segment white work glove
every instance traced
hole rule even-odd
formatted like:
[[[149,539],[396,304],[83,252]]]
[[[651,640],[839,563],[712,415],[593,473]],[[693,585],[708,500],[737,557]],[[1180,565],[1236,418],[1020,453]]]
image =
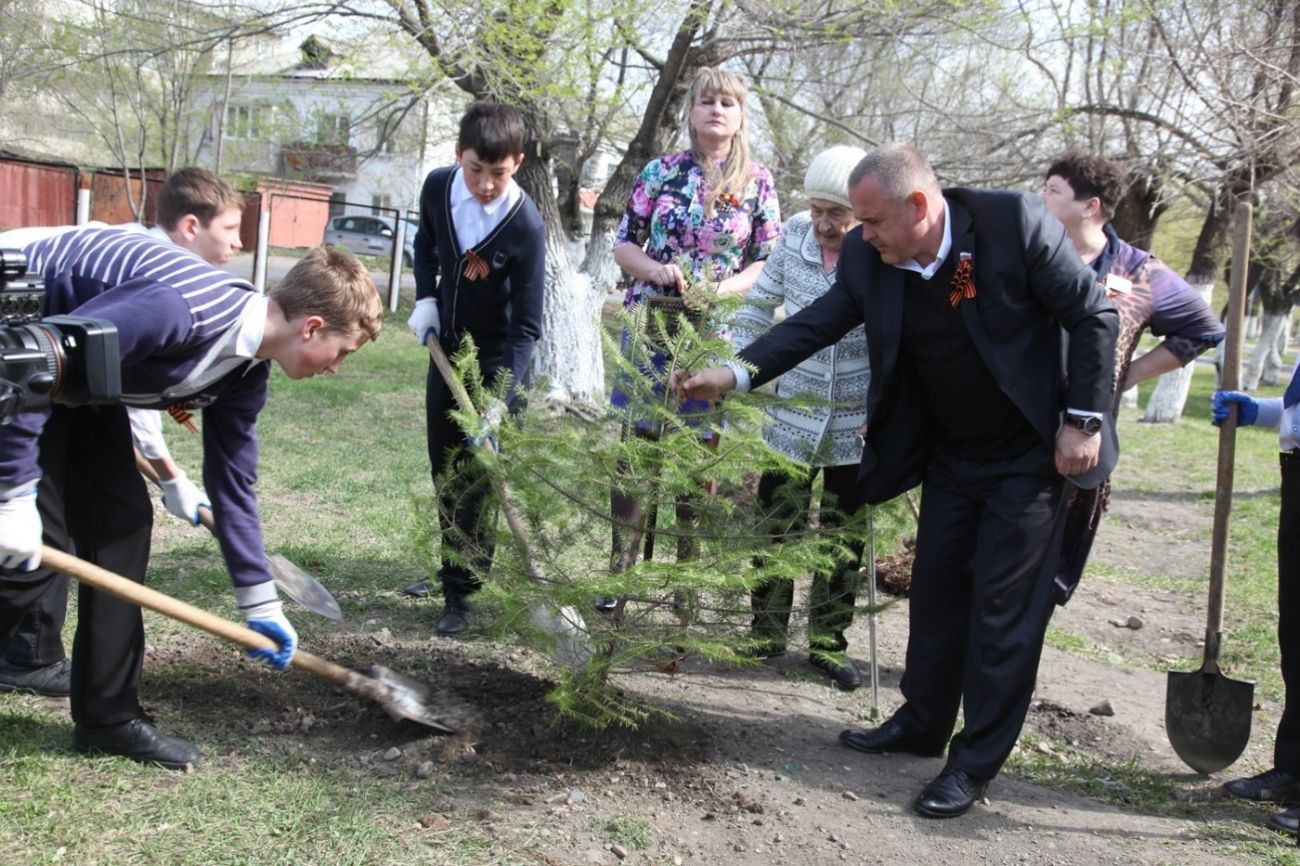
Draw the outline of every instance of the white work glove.
[[[235,587],[235,596],[249,628],[275,641],[280,649],[276,650],[262,648],[246,650],[246,655],[254,660],[263,662],[278,671],[283,671],[289,666],[298,644],[297,631],[285,616],[274,583],[257,585],[248,587]],[[247,603],[254,597],[266,599],[252,604]]]
[[[440,318],[436,299],[430,297],[421,299],[416,301],[412,312],[407,321],[408,327],[422,345],[427,343],[430,333],[436,337],[440,336]]]
[[[42,554],[42,523],[37,507],[36,480],[7,491],[5,495],[10,498],[0,500],[0,567],[24,571],[33,571],[39,566]]]
[[[161,479],[160,483],[163,490],[162,503],[171,514],[195,525],[200,525],[199,506],[211,508],[211,503],[205,491],[189,480],[185,473],[181,473],[172,479]]]

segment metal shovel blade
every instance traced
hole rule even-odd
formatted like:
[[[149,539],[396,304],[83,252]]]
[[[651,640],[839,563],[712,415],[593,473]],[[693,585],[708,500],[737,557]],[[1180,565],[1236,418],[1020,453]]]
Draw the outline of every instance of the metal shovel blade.
[[[1230,766],[1241,756],[1249,742],[1252,720],[1254,686],[1252,682],[1232,679],[1221,674],[1200,670],[1192,672],[1169,672],[1167,680],[1166,711],[1166,729],[1168,738],[1176,753],[1189,766],[1202,774],[1211,774]]]
[[[443,733],[454,734],[460,733],[463,726],[459,727],[445,714],[435,714],[432,707],[437,703],[432,689],[426,684],[396,672],[382,665],[371,664],[368,671],[369,676],[387,690],[387,697],[379,702],[393,719],[405,719],[425,725]],[[442,702],[444,709],[448,709],[445,696]]]
[[[277,587],[290,599],[308,610],[335,621],[341,621],[343,618],[341,610],[335,598],[319,581],[292,562],[280,554],[270,554],[268,560]]]

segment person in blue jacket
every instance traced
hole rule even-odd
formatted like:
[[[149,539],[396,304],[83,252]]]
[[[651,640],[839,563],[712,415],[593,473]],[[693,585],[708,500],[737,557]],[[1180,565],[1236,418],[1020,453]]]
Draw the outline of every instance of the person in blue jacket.
[[[533,348],[542,335],[546,240],[541,215],[532,199],[512,180],[524,159],[525,126],[516,108],[500,104],[476,101],[461,118],[456,147],[456,164],[435,170],[428,175],[421,194],[419,227],[413,244],[417,299],[407,325],[423,344],[432,336],[450,356],[470,338],[477,350],[479,371],[485,383],[493,387],[505,376],[507,401],[516,412],[529,381]],[[490,570],[493,552],[490,525],[483,506],[489,484],[473,463],[464,433],[449,414],[457,408],[451,389],[431,362],[426,381],[426,424],[431,473],[437,493],[442,556],[438,576],[446,605],[435,627],[438,634],[448,636],[463,631],[473,618],[469,597],[481,587],[477,575]],[[431,583],[422,579],[404,590],[416,597],[429,594]]]

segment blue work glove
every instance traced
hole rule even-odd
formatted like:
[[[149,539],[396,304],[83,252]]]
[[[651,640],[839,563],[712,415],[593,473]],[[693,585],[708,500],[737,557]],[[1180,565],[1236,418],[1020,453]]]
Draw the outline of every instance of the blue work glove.
[[[164,492],[162,502],[165,508],[173,515],[187,521],[196,526],[200,524],[200,507],[212,508],[211,503],[205,491],[196,485],[182,472],[172,479],[161,479],[160,484]]]
[[[408,327],[421,344],[425,344],[431,335],[436,338],[440,336],[440,317],[436,299],[430,297],[416,301],[412,312],[407,322]]]
[[[289,666],[298,644],[298,636],[293,626],[285,616],[273,582],[235,588],[235,596],[245,617],[247,627],[273,640],[280,649],[274,650],[263,648],[245,650],[249,658],[265,663],[278,671],[283,671]]]
[[[1259,410],[1259,403],[1253,398],[1244,392],[1219,390],[1214,392],[1211,399],[1212,409],[1212,422],[1214,426],[1220,426],[1228,417],[1230,413],[1230,406],[1236,404],[1238,408],[1237,426],[1251,426],[1256,422]]]

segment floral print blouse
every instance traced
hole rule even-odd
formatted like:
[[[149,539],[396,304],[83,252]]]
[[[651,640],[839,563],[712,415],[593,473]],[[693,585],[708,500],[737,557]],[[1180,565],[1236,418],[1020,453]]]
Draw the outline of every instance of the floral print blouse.
[[[704,172],[688,150],[657,158],[648,164],[634,185],[626,211],[615,235],[614,246],[630,243],[642,248],[651,258],[660,263],[679,263],[688,277],[724,279],[769,256],[781,235],[781,222],[774,180],[769,170],[753,162],[750,180],[740,201],[725,196],[718,198],[712,218],[704,216],[705,191]],[[675,288],[633,280],[628,287],[625,306],[632,307],[646,294],[678,294]]]

